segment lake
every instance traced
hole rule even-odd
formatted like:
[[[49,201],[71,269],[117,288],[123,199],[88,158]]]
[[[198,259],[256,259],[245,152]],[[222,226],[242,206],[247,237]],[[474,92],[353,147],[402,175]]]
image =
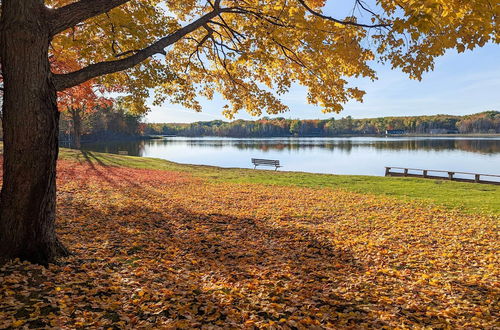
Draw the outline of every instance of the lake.
[[[500,137],[360,137],[338,138],[230,138],[208,137],[191,138],[183,137],[167,137],[162,139],[126,142],[113,142],[82,145],[84,150],[114,153],[123,150],[134,156],[161,158],[179,163],[212,165],[223,167],[253,168],[251,158],[279,159],[283,167],[279,170],[321,173],[384,176],[384,166],[404,167],[471,172],[490,174],[500,174]]]

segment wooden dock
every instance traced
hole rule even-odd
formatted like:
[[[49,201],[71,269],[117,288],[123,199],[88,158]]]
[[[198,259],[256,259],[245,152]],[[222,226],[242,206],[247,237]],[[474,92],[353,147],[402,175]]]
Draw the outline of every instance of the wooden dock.
[[[500,178],[500,175],[484,174],[479,173],[463,172],[454,171],[432,170],[411,168],[397,167],[385,167],[385,176],[404,177],[415,177],[422,178],[448,180],[462,182],[466,182],[486,184],[500,185],[500,181],[494,181],[481,179],[481,177],[485,177],[490,178],[494,177],[496,178]],[[470,178],[456,177],[456,174],[467,176],[470,176]],[[445,173],[447,175],[438,175],[441,173]],[[391,171],[393,170],[399,170],[397,171]]]

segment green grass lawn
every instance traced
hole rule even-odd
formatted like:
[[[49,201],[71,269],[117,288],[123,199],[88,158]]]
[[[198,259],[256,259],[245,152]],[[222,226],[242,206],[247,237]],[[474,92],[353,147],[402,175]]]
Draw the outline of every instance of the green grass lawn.
[[[422,200],[434,204],[459,209],[466,212],[500,214],[500,186],[469,183],[452,182],[444,180],[421,179],[415,178],[397,178],[350,175],[338,175],[318,174],[299,172],[274,171],[230,168],[196,165],[185,165],[159,159],[118,155],[93,152],[84,152],[67,149],[61,149],[60,158],[91,162],[103,165],[188,172],[195,176],[210,180],[239,183],[255,183],[286,186],[290,185],[315,188],[327,188],[340,189],[362,193],[389,195],[399,199],[408,200]]]

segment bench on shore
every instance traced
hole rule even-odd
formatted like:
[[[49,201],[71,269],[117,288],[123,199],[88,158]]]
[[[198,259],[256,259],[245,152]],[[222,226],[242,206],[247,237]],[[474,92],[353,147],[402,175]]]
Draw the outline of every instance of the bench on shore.
[[[274,166],[276,171],[280,166],[281,168],[279,160],[262,159],[258,159],[252,158],[251,160],[254,166],[254,169],[256,169],[256,167],[261,165],[264,166]]]

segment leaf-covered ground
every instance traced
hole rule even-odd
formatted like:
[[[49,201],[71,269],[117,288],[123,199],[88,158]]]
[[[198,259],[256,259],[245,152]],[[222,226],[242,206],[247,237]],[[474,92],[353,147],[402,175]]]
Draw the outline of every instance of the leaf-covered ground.
[[[74,162],[65,160],[60,162],[58,180],[58,234],[74,255],[47,269],[26,263],[14,262],[0,268],[0,328],[28,326],[33,327],[155,328],[232,327],[318,328],[409,327],[452,328],[462,327],[493,328],[498,325],[500,292],[499,221],[498,216],[476,215],[437,207],[421,202],[406,202],[387,197],[353,193],[341,190],[214,182],[192,176],[188,173],[106,166],[95,161]]]

